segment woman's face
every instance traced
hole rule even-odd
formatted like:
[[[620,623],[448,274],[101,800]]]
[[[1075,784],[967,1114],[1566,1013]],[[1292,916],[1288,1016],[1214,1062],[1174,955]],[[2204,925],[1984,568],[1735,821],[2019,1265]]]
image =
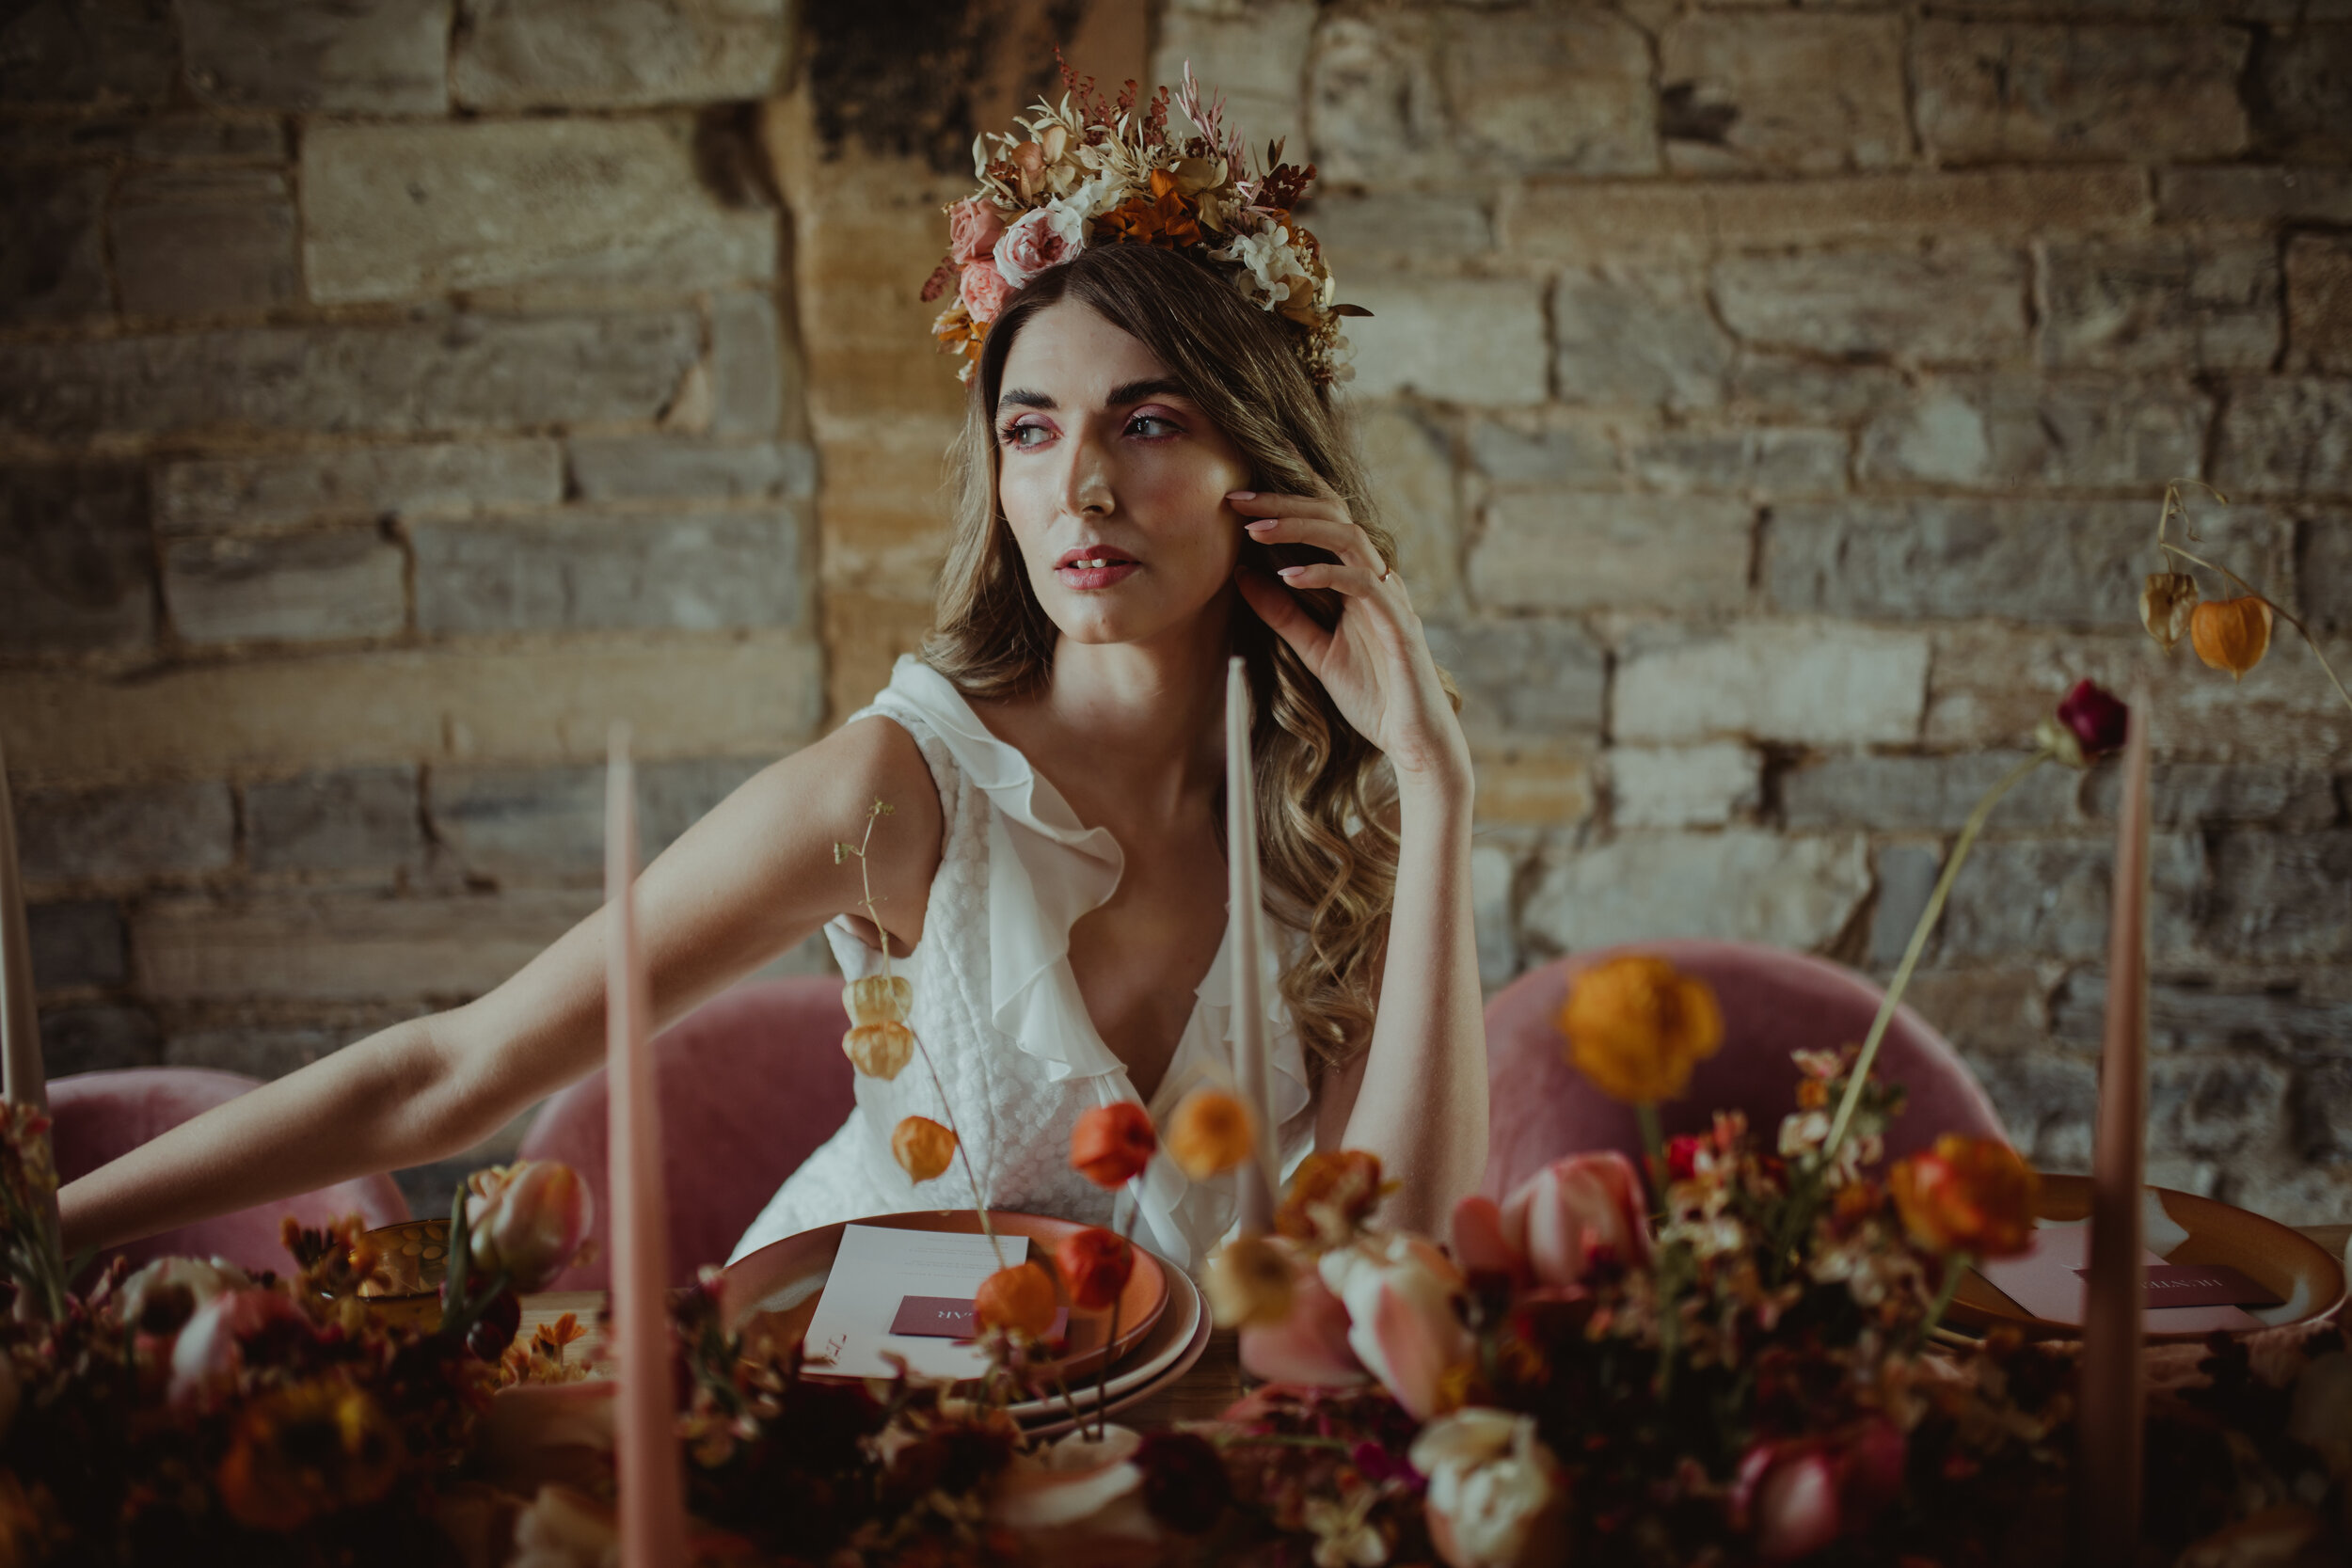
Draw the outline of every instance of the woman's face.
[[[1239,551],[1240,522],[1224,499],[1250,481],[1245,458],[1144,344],[1085,305],[1065,299],[1029,318],[1007,356],[994,420],[999,453],[999,498],[1039,601],[1064,637],[1086,643],[1139,642],[1191,621],[1229,589]]]

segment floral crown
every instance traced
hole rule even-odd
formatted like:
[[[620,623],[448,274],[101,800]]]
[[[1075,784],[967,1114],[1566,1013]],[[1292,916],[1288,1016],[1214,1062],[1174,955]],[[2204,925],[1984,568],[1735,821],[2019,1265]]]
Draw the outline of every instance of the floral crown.
[[[1188,65],[1174,102],[1196,133],[1181,138],[1168,131],[1169,91],[1164,87],[1139,111],[1133,80],[1113,102],[1097,95],[1092,79],[1075,80],[1064,63],[1065,94],[1058,107],[1041,100],[1016,134],[981,134],[973,144],[978,192],[948,207],[950,248],[921,292],[926,303],[956,291],[932,328],[941,350],[960,356],[959,380],[970,381],[988,330],[1013,292],[1044,271],[1094,246],[1113,243],[1146,244],[1194,256],[1230,277],[1246,297],[1289,324],[1295,352],[1317,386],[1348,379],[1340,319],[1370,312],[1335,301],[1336,285],[1316,239],[1291,215],[1316,170],[1280,162],[1281,143],[1271,144],[1259,173],[1250,174],[1243,138],[1224,127],[1222,97],[1206,103]]]

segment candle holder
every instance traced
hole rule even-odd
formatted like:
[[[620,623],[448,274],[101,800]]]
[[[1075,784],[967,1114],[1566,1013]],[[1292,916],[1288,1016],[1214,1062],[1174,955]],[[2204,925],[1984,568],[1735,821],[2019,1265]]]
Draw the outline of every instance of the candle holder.
[[[449,1219],[427,1217],[366,1231],[365,1239],[375,1245],[380,1259],[375,1274],[358,1288],[358,1296],[372,1314],[389,1324],[413,1325],[428,1331],[438,1327],[442,1313],[441,1288],[447,1276],[449,1251]]]

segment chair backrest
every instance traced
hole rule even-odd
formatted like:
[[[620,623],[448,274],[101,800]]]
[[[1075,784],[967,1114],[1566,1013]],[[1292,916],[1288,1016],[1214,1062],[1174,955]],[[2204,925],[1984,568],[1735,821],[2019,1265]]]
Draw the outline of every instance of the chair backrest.
[[[745,1229],[789,1174],[846,1121],[855,1104],[852,1070],[839,1045],[849,1024],[838,979],[798,977],[744,984],[705,1005],[652,1042],[660,1116],[672,1283],[690,1283],[704,1263],[723,1263]],[[609,1284],[608,1082],[602,1069],[551,1098],[534,1119],[521,1145],[521,1158],[563,1160],[585,1178],[593,1196],[596,1257],[552,1282],[557,1290],[601,1290]]]
[[[1823,959],[1757,944],[1677,939],[1589,952],[1549,963],[1521,976],[1494,996],[1486,1010],[1490,1085],[1489,1158],[1483,1190],[1499,1198],[1552,1161],[1583,1150],[1616,1149],[1638,1161],[1643,1146],[1632,1110],[1604,1096],[1568,1064],[1557,1019],[1573,975],[1623,951],[1657,955],[1712,985],[1724,1016],[1724,1048],[1696,1068],[1687,1095],[1660,1108],[1666,1134],[1704,1131],[1714,1110],[1739,1109],[1768,1141],[1795,1104],[1792,1051],[1832,1049],[1862,1041],[1884,993],[1866,978]],[[1887,1131],[1887,1158],[1899,1159],[1949,1132],[2006,1138],[1997,1111],[1948,1042],[1906,1006],[1898,1008],[1880,1049],[1878,1075],[1907,1089],[1907,1106]]]
[[[196,1116],[258,1087],[261,1081],[237,1073],[192,1068],[140,1068],[70,1075],[48,1083],[55,1153],[60,1180],[72,1180]],[[136,1266],[156,1258],[172,1256],[218,1257],[251,1271],[289,1272],[294,1265],[281,1242],[281,1220],[290,1213],[305,1226],[321,1227],[358,1212],[371,1227],[399,1223],[412,1217],[400,1190],[389,1175],[376,1174],[179,1227],[101,1254],[98,1264],[119,1254]]]

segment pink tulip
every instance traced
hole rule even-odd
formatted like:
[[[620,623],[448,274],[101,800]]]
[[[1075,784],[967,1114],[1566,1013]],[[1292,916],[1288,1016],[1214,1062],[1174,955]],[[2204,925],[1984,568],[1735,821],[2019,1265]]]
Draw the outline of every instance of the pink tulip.
[[[1461,1272],[1438,1247],[1417,1236],[1375,1232],[1355,1244],[1325,1253],[1320,1265],[1324,1280],[1345,1306],[1350,1323],[1348,1342],[1359,1359],[1417,1420],[1426,1420],[1435,1410],[1440,1379],[1470,1354],[1472,1342],[1455,1305],[1466,1285]]]
[[[1745,1455],[1734,1479],[1730,1500],[1733,1528],[1752,1530],[1759,1559],[1773,1562],[1795,1561],[1820,1551],[1843,1535],[1867,1528],[1900,1496],[1907,1456],[1907,1438],[1890,1420],[1872,1416],[1836,1439],[1759,1444]]]
[[[525,1162],[475,1173],[469,1180],[472,1190],[467,1200],[468,1232],[473,1270],[484,1275],[503,1272],[517,1294],[540,1291],[573,1261],[586,1240],[593,1215],[593,1202],[582,1180],[568,1166],[557,1162]]]
[[[1505,1200],[1500,1211],[1502,1238],[1542,1285],[1562,1288],[1578,1285],[1595,1264],[1606,1260],[1629,1267],[1645,1263],[1652,1248],[1643,1188],[1633,1167],[1620,1153],[1607,1151],[1573,1155],[1551,1164],[1523,1184]]]
[[[1350,1346],[1348,1311],[1312,1266],[1307,1266],[1295,1277],[1290,1307],[1281,1323],[1267,1327],[1243,1327],[1238,1340],[1241,1363],[1252,1375],[1264,1381],[1322,1386],[1353,1386],[1368,1381],[1370,1375]]]
[[[1500,1206],[1493,1199],[1478,1194],[1460,1199],[1453,1212],[1451,1229],[1454,1257],[1468,1275],[1488,1274],[1508,1275],[1515,1287],[1523,1289],[1534,1280],[1524,1253],[1511,1243],[1506,1233]]]
[[[274,1289],[249,1288],[221,1292],[197,1309],[180,1330],[172,1345],[167,1400],[176,1406],[200,1401],[229,1388],[244,1366],[246,1343],[275,1324],[297,1325],[294,1330],[306,1336],[312,1331],[310,1321],[293,1301]]]

